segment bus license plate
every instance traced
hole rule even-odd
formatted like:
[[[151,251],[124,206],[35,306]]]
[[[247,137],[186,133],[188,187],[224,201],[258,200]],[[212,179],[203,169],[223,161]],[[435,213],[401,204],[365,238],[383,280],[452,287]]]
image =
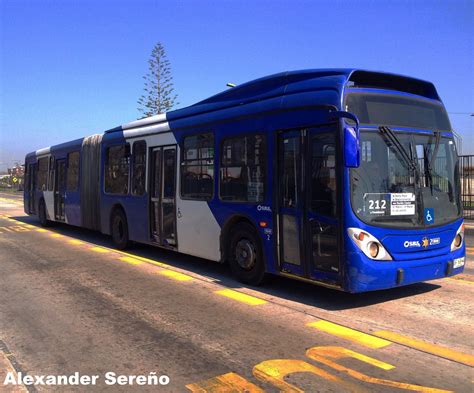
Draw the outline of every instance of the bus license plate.
[[[465,258],[463,257],[459,258],[454,259],[453,264],[453,268],[455,269],[464,266],[465,260]]]

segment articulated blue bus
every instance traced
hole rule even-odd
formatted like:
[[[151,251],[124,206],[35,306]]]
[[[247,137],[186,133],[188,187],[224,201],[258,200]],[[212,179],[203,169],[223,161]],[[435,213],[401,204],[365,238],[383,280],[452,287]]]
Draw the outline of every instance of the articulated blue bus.
[[[32,152],[26,156],[25,213],[38,216],[42,225],[60,222],[109,234],[119,249],[124,249],[132,242],[144,243],[220,262],[228,262],[234,275],[243,283],[258,285],[268,273],[295,278],[350,292],[361,292],[388,288],[455,275],[464,270],[465,251],[458,158],[450,122],[433,83],[409,77],[351,69],[323,69],[280,73],[240,85],[185,108],[139,120],[87,137]]]

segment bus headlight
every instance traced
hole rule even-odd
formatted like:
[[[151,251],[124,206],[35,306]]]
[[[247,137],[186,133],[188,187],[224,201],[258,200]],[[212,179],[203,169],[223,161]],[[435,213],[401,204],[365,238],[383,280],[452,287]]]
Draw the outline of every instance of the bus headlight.
[[[376,258],[379,253],[379,248],[378,243],[374,242],[370,242],[369,244],[368,242],[368,249],[369,253],[372,258]]]
[[[462,246],[464,238],[464,224],[465,223],[461,224],[457,231],[455,236],[451,244],[451,251],[454,251],[458,249]]]
[[[365,255],[369,258],[375,260],[381,260],[388,261],[393,259],[378,239],[366,231],[362,230],[359,228],[348,228],[347,230],[349,236],[352,240]]]

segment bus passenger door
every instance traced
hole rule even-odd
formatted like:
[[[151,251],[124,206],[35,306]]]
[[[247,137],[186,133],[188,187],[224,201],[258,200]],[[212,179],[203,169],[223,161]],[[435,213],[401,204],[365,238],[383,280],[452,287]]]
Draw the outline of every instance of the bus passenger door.
[[[36,164],[28,164],[27,171],[27,182],[26,187],[28,198],[28,213],[31,214],[35,214],[36,211],[35,206],[35,202],[36,180]]]
[[[280,257],[279,259],[281,271],[301,275],[306,275],[303,253],[303,212],[304,200],[302,190],[302,172],[303,168],[302,145],[303,138],[302,131],[299,130],[295,131],[290,131],[279,134],[278,141],[278,211],[279,243],[280,247],[279,252]]]
[[[307,207],[306,211],[307,227],[307,242],[311,278],[317,279],[321,278],[335,283],[339,281],[340,275],[339,239],[338,198],[338,171],[337,136],[337,128],[322,127],[309,129],[307,133],[306,150],[306,187]]]
[[[54,200],[55,220],[60,221],[65,221],[65,204],[66,182],[66,162],[64,158],[60,160],[56,160],[55,176],[54,191]]]
[[[177,247],[176,224],[176,184],[177,162],[176,146],[165,146],[152,148],[151,161],[151,184],[150,188],[151,192],[150,214],[151,230],[151,240],[161,246],[175,249]]]
[[[279,266],[282,272],[322,281],[334,285],[338,285],[340,278],[339,253],[339,230],[337,214],[337,166],[337,130],[327,127],[317,127],[283,132],[278,135],[278,174],[277,178],[278,200]]]

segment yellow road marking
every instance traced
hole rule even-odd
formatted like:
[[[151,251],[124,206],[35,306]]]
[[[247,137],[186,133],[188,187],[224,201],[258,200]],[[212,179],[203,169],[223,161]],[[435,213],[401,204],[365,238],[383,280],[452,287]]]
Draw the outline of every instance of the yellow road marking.
[[[78,245],[84,244],[86,243],[82,241],[77,239],[71,239],[67,241],[71,244]]]
[[[49,235],[51,236],[50,237],[58,238],[65,237],[64,235],[57,233],[53,233]]]
[[[113,250],[113,251],[128,257],[134,258],[142,261],[147,263],[162,267],[167,268],[171,267],[170,266],[170,265],[160,262],[152,260],[147,258],[132,254],[123,251],[117,250]]]
[[[465,284],[474,285],[474,282],[466,280],[462,278],[458,278],[454,276],[453,277],[449,277],[448,279],[453,280],[460,283]]]
[[[14,220],[12,221],[17,221],[15,222],[19,225],[23,225],[26,226],[28,225],[33,226],[29,224],[21,221],[19,220]]]
[[[249,295],[236,291],[229,289],[223,289],[225,290],[221,290],[215,291],[215,293],[229,298],[237,301],[251,305],[261,305],[267,303],[265,300]]]
[[[37,232],[48,232],[48,230],[41,228],[36,229]]]
[[[138,265],[142,263],[143,262],[135,258],[129,257],[120,257],[119,259],[124,262],[128,263],[132,265]]]
[[[373,333],[379,337],[381,337],[396,343],[429,353],[441,357],[474,367],[474,356],[453,350],[452,349],[429,343],[388,331],[381,330]]]
[[[108,253],[112,251],[103,247],[91,247],[89,250],[100,253]]]
[[[193,280],[193,277],[192,277],[188,275],[184,274],[171,270],[162,270],[158,272],[157,273],[168,277],[175,280],[180,281],[188,281]]]
[[[341,386],[343,391],[360,392],[365,392],[365,389],[357,387],[353,383],[345,381],[322,369],[302,360],[290,359],[273,359],[264,361],[254,366],[253,373],[255,377],[265,383],[269,383],[278,388],[282,392],[303,393],[305,391],[290,383],[285,377],[297,373],[305,373],[312,374]]]
[[[220,375],[201,382],[186,385],[186,388],[195,393],[207,393],[212,392],[216,393],[233,392],[237,393],[241,392],[264,393],[264,390],[237,374],[232,372],[226,374]]]
[[[382,348],[391,344],[391,342],[374,336],[333,323],[323,320],[319,320],[319,321],[308,323],[307,326],[312,327],[330,334],[355,342],[370,348]]]
[[[388,386],[406,390],[410,390],[428,393],[451,393],[451,391],[422,386],[384,379],[372,377],[339,364],[331,360],[331,358],[336,359],[351,357],[376,366],[379,367],[381,366],[376,364],[379,360],[362,355],[350,350],[340,347],[314,347],[307,350],[306,354],[309,358],[332,368],[342,373],[345,373],[350,376],[364,382],[372,384]],[[385,364],[385,366],[380,368],[386,369],[389,364]],[[375,389],[370,390],[375,392]]]
[[[469,281],[470,282],[474,282],[474,277],[473,275],[465,274],[460,274],[450,277],[453,279]]]
[[[30,229],[24,226],[19,225],[15,225],[10,228],[16,232],[29,232],[30,230]]]

